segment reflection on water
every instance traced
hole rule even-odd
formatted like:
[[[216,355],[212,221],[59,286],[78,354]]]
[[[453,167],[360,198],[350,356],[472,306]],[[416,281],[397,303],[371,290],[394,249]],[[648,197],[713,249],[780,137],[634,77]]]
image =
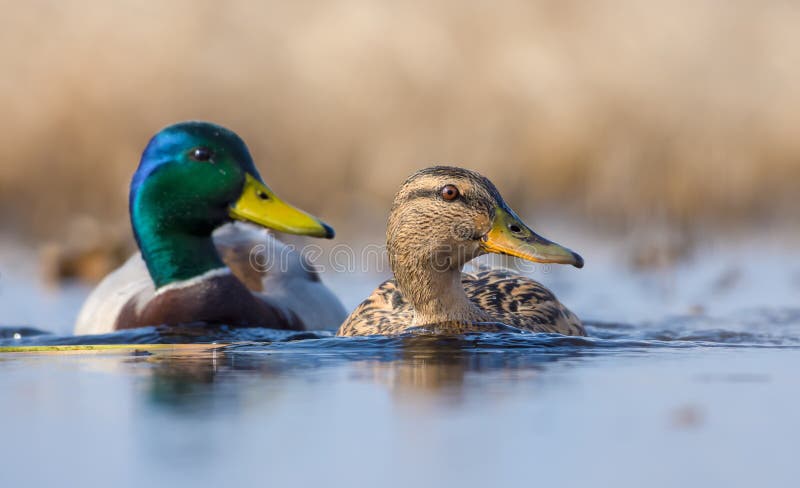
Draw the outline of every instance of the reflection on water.
[[[145,369],[146,373],[142,386],[146,397],[153,405],[177,409],[196,409],[203,408],[203,402],[214,398],[214,386],[218,379],[225,379],[224,374],[218,377],[220,362],[226,359],[224,355],[207,349],[202,351],[191,351],[187,353],[154,354],[148,353],[136,356],[126,363],[132,372]],[[225,369],[224,362],[221,366]]]
[[[669,338],[665,329],[648,333],[626,325],[594,324],[591,338],[512,334],[457,337],[338,338],[321,335],[298,340],[289,333],[249,331],[261,341],[240,340],[234,344],[147,344],[108,350],[0,354],[0,417],[6,421],[0,450],[2,486],[53,486],[68,480],[84,486],[140,486],[144,485],[197,486],[270,484],[280,486],[530,486],[531,482],[572,485],[594,483],[623,486],[734,485],[769,481],[770,486],[790,485],[794,440],[800,431],[796,408],[800,386],[800,348],[785,333],[798,326],[800,313],[783,311],[785,321],[744,336],[736,323],[679,322]],[[176,337],[150,328],[137,337]]]
[[[477,334],[447,337],[420,335],[362,338],[337,338],[325,332],[299,333],[266,329],[235,329],[212,327],[177,328],[166,327],[129,330],[93,337],[93,342],[82,338],[82,343],[112,344],[143,343],[120,366],[126,374],[138,375],[148,380],[140,385],[154,404],[179,408],[200,409],[200,402],[212,399],[224,390],[229,402],[237,397],[235,385],[245,379],[279,383],[286,378],[314,376],[321,370],[348,367],[351,380],[379,385],[401,402],[410,398],[441,397],[456,402],[471,380],[488,374],[504,384],[527,383],[540,376],[549,363],[593,357],[627,357],[677,349],[740,348],[796,349],[800,347],[800,309],[785,309],[751,317],[739,316],[739,321],[723,321],[697,317],[672,318],[665,327],[642,330],[626,324],[592,323],[587,326],[591,337],[572,337],[553,334]],[[36,335],[24,341],[16,340],[12,343],[38,344],[63,343],[65,338]],[[174,348],[149,350],[147,344],[177,344]]]
[[[273,351],[267,346],[231,347],[220,347],[201,352],[193,351],[181,354],[161,353],[139,355],[126,362],[134,370],[145,367],[147,371],[146,392],[152,403],[164,406],[198,408],[198,402],[213,398],[217,389],[228,391],[235,398],[235,388],[230,389],[220,383],[241,381],[244,376],[261,381],[280,382],[284,377],[313,376],[317,370],[347,366],[353,381],[374,384],[386,389],[399,401],[412,397],[419,399],[427,396],[447,398],[450,402],[458,400],[470,376],[491,372],[501,381],[511,384],[532,379],[542,371],[546,363],[580,355],[579,351],[542,352],[528,351],[515,354],[488,350],[465,350],[461,340],[446,341],[415,338],[405,338],[387,350],[377,349],[368,354],[363,351],[328,353],[320,356],[307,350],[296,352],[289,350]]]

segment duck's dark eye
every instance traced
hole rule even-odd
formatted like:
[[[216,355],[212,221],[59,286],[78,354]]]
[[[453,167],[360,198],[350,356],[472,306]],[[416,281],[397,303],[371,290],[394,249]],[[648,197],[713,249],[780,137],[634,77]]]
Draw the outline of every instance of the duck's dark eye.
[[[442,187],[441,191],[441,195],[444,200],[448,201],[452,201],[458,198],[460,194],[459,190],[453,185],[449,184]]]
[[[206,162],[210,160],[213,156],[213,152],[209,148],[203,147],[197,147],[192,149],[189,154],[191,159],[201,162]]]

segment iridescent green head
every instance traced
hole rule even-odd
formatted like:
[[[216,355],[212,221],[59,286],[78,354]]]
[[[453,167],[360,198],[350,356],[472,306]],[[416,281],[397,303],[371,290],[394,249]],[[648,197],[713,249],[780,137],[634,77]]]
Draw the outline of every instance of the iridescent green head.
[[[157,287],[198,276],[203,273],[224,266],[214,247],[210,234],[218,227],[234,219],[245,220],[283,232],[329,238],[333,238],[333,229],[319,220],[283,202],[264,184],[242,139],[232,131],[208,122],[183,122],[165,128],[152,138],[144,151],[140,164],[131,183],[129,204],[133,230],[151,275]]]

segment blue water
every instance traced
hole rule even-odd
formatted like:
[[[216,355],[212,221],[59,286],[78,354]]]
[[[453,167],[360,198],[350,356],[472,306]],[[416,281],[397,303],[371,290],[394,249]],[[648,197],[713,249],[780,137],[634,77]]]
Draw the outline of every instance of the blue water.
[[[556,272],[543,278],[588,324],[589,338],[526,334],[480,334],[458,337],[337,338],[326,332],[285,332],[262,329],[152,327],[98,336],[73,337],[68,330],[85,290],[42,291],[30,282],[0,284],[0,321],[26,325],[0,327],[0,347],[94,344],[137,344],[133,347],[98,351],[0,353],[0,418],[3,424],[0,446],[0,487],[37,486],[452,486],[719,486],[796,486],[795,450],[800,433],[800,260],[766,254],[762,262],[732,265],[731,252],[675,266],[672,270],[641,273],[621,270],[611,262],[587,273]],[[378,280],[366,279],[336,285],[350,307]]]
[[[0,483],[7,486],[111,486],[196,486],[269,484],[279,486],[529,486],[540,483],[645,486],[753,486],[767,480],[769,486],[795,486],[794,449],[799,433],[800,350],[795,340],[777,341],[777,334],[759,342],[735,332],[698,332],[695,337],[648,339],[606,328],[593,331],[610,337],[589,339],[513,335],[448,338],[421,337],[360,339],[272,337],[273,342],[248,342],[190,350],[116,351],[87,354],[6,354],[0,357],[3,389],[0,416],[4,421]]]

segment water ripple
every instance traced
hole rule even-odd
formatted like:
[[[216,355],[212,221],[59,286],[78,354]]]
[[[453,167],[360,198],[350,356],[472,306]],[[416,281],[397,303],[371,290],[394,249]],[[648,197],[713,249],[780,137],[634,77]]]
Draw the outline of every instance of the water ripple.
[[[242,352],[291,350],[296,352],[345,350],[351,351],[399,348],[421,350],[458,349],[462,350],[529,349],[622,350],[664,348],[723,347],[800,347],[800,309],[754,309],[733,317],[683,316],[666,318],[659,322],[636,325],[632,324],[586,321],[588,337],[575,337],[556,334],[500,333],[479,333],[456,336],[437,336],[422,334],[412,334],[390,337],[383,336],[342,338],[325,331],[296,332],[261,328],[239,329],[223,326],[148,327],[92,336],[58,336],[36,329],[21,327],[0,327],[0,348],[94,345],[144,344],[227,344],[226,349]]]

